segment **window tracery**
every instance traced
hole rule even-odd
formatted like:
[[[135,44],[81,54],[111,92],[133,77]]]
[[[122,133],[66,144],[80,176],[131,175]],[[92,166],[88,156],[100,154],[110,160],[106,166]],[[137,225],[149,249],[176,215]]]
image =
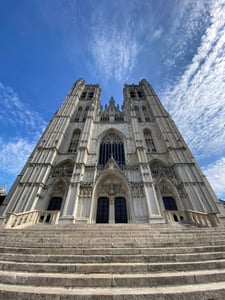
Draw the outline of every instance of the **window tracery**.
[[[77,151],[78,144],[79,142],[80,135],[80,131],[81,130],[77,129],[73,132],[73,134],[70,145],[68,151],[70,153],[76,153]]]
[[[134,106],[134,107],[136,114],[137,119],[140,123],[142,121],[141,118],[140,111],[137,105]]]
[[[73,164],[69,161],[67,161],[61,164],[56,166],[53,170],[52,176],[55,177],[71,177],[73,172]]]
[[[144,106],[142,106],[142,109],[144,116],[146,122],[150,122],[150,119],[148,111],[146,107]]]
[[[116,134],[113,132],[109,132],[103,139],[100,145],[99,162],[100,165],[105,165],[112,156],[119,165],[123,165],[125,164],[125,160],[124,147],[122,139]]]
[[[149,129],[144,129],[144,136],[147,148],[147,151],[150,152],[156,152],[156,150],[153,139],[151,133]]]

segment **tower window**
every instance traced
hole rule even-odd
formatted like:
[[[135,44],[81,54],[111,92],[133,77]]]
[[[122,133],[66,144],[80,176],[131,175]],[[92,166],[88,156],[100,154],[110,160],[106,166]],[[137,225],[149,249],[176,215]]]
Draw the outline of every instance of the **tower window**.
[[[136,115],[138,122],[141,122],[142,121],[140,113],[138,106],[135,106],[134,109],[135,109]]]
[[[73,134],[70,145],[68,151],[70,153],[76,153],[77,151],[79,141],[80,135],[80,130],[78,129],[76,129]]]
[[[135,91],[130,91],[130,94],[131,98],[135,98]]]
[[[100,165],[105,165],[112,156],[119,165],[123,165],[125,164],[125,160],[124,147],[123,143],[120,137],[114,133],[112,132],[110,132],[104,137],[100,145],[99,162]]]
[[[142,91],[138,91],[138,97],[141,98],[143,97],[143,95]]]
[[[88,93],[84,92],[83,92],[81,96],[82,99],[85,99],[86,98],[86,94]]]
[[[147,151],[150,152],[156,152],[156,150],[152,136],[150,130],[146,129],[144,129],[144,136],[147,148]]]
[[[91,92],[89,94],[89,99],[93,98],[94,94],[95,93]]]
[[[77,111],[74,119],[74,122],[79,122],[82,109],[82,107],[80,106]]]
[[[151,121],[150,120],[149,114],[147,108],[144,106],[142,106],[142,109],[146,123],[147,122]]]

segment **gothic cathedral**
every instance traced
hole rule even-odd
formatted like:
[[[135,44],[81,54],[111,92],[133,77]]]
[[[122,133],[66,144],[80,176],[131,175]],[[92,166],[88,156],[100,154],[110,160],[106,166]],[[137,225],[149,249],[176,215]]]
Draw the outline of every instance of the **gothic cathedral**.
[[[145,80],[141,80],[139,84],[125,85],[123,90],[124,98],[122,109],[115,105],[113,97],[105,108],[101,109],[100,96],[101,90],[99,86],[87,84],[80,78],[71,88],[62,105],[53,117],[23,169],[11,189],[6,199],[6,206],[1,218],[3,221],[9,213],[18,214],[37,210],[40,214],[39,222],[43,221],[50,222],[51,212],[58,212],[57,223],[61,224],[77,223],[199,223],[214,226],[224,213],[206,178],[201,171],[188,147],[169,114],[162,105],[150,84]],[[42,212],[48,212],[45,220]]]

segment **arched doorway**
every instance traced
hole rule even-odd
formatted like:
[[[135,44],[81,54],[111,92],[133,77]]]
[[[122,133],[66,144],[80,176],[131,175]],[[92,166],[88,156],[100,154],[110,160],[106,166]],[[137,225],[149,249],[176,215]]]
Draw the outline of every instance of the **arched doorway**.
[[[55,197],[51,198],[51,199],[48,206],[47,210],[59,210],[61,209],[62,201],[62,197]]]
[[[123,197],[116,197],[114,202],[115,216],[115,223],[127,223],[127,216],[126,199]]]
[[[94,194],[94,198],[93,205],[91,209],[92,221],[95,223],[128,223],[129,217],[129,204],[127,200],[129,197],[129,193],[127,184],[124,179],[117,171],[114,167],[116,167],[115,162],[111,161],[110,162],[109,170],[100,178],[95,187]]]
[[[163,201],[165,209],[168,210],[178,210],[177,207],[176,203],[173,197],[163,197]]]
[[[109,221],[109,199],[106,197],[100,197],[98,200],[97,206],[96,223],[108,223]]]

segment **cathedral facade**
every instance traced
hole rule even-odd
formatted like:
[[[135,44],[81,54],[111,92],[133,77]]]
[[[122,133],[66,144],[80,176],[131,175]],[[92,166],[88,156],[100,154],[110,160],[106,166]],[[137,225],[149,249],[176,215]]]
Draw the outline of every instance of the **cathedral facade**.
[[[122,108],[117,107],[112,97],[103,110],[100,101],[100,86],[87,84],[80,78],[71,88],[62,105],[53,117],[7,196],[7,205],[1,219],[5,218],[8,213],[18,214],[31,211],[58,211],[58,223],[166,223],[171,216],[173,222],[187,222],[191,212],[196,212],[196,217],[192,217],[194,221],[199,215],[204,216],[213,214],[218,216],[222,214],[219,203],[207,180],[201,171],[188,147],[169,114],[162,105],[150,84],[146,80],[142,80],[136,85],[124,85],[124,98]]]

